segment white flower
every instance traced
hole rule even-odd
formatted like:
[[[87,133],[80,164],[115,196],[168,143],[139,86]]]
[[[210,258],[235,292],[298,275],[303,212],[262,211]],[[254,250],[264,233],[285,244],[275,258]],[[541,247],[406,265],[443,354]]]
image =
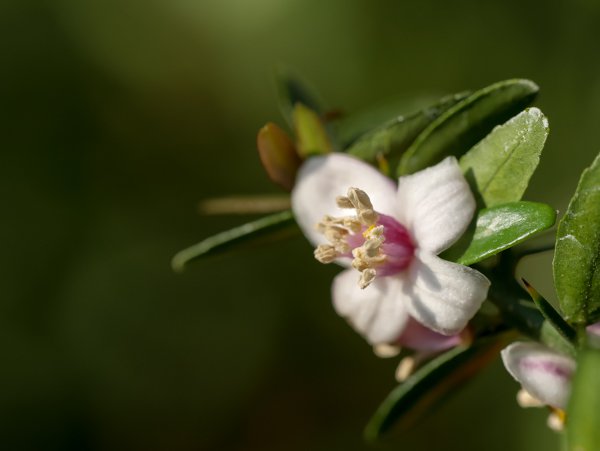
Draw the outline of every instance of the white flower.
[[[571,379],[575,369],[575,361],[570,357],[559,353],[542,344],[531,342],[515,342],[501,351],[502,360],[506,369],[522,386],[524,390],[543,405],[547,405],[564,410],[568,400],[571,384]]]
[[[490,281],[474,269],[440,259],[437,255],[453,244],[466,231],[475,210],[475,201],[454,157],[449,157],[437,165],[414,174],[400,178],[398,185],[364,162],[344,154],[336,153],[309,159],[300,169],[292,195],[292,207],[297,221],[307,238],[316,246],[315,257],[323,263],[336,262],[348,268],[334,279],[332,291],[335,310],[343,316],[372,344],[398,344],[411,317],[439,334],[452,335],[462,331],[486,297]],[[355,210],[350,216],[347,210]]]

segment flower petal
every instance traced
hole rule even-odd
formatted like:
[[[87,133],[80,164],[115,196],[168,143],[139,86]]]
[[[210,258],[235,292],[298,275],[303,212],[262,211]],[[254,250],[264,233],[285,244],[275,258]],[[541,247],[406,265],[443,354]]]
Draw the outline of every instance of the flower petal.
[[[315,226],[325,215],[338,216],[347,216],[350,211],[341,209],[336,204],[336,196],[346,196],[348,188],[355,187],[365,191],[369,196],[376,211],[393,216],[395,215],[395,201],[396,185],[392,180],[386,177],[371,166],[357,159],[341,153],[333,153],[325,156],[309,158],[301,167],[297,175],[295,187],[292,191],[292,207],[296,220],[307,238],[315,245],[321,244],[326,242],[323,236],[315,230]]]
[[[422,324],[435,331],[445,335],[454,335],[464,329],[468,322],[478,310],[486,297],[490,282],[484,275],[471,268],[444,260],[428,252],[418,251],[410,268],[410,282],[404,285],[408,301],[407,308],[410,315]]]
[[[358,285],[359,272],[349,269],[342,272],[334,279],[332,287],[332,294],[335,311],[341,316],[345,317],[355,330],[364,336],[370,344],[394,343],[402,333],[408,319],[402,292],[402,279],[398,277],[388,277],[378,278],[365,289],[361,289]]]
[[[436,165],[408,176],[400,177],[397,197],[398,205],[398,218],[410,231],[418,246],[437,255],[455,242],[466,230],[473,216],[476,205],[474,197],[467,182],[462,173],[455,157],[449,157]]]
[[[436,332],[424,326],[412,318],[409,318],[406,326],[397,342],[398,345],[418,351],[436,352],[445,350],[461,344],[463,340],[460,334],[447,336]]]
[[[569,397],[572,375],[575,369],[575,362],[570,357],[560,354],[541,344],[525,342],[517,342],[510,345],[501,351],[502,360],[507,370],[523,387],[530,394],[544,403],[554,407],[565,409]]]

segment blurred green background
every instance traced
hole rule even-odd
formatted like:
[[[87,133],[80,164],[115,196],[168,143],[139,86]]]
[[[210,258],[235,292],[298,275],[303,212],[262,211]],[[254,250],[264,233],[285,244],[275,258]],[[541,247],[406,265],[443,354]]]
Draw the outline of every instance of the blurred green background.
[[[201,217],[195,208],[200,199],[218,195],[278,192],[262,172],[255,150],[256,131],[268,120],[280,120],[270,74],[274,64],[284,62],[314,83],[330,106],[350,112],[388,100],[474,89],[507,77],[528,77],[542,86],[537,104],[550,119],[551,132],[541,164],[526,198],[549,203],[563,212],[581,171],[599,151],[600,83],[600,5],[594,0],[524,2],[520,0],[495,1],[289,0],[3,0],[0,4],[2,139],[0,190],[3,200],[0,320],[0,448],[8,450],[363,450],[362,428],[384,395],[394,386],[394,362],[376,359],[367,345],[332,311],[328,286],[337,269],[316,264],[309,245],[301,237],[197,263],[182,275],[172,274],[168,261],[176,251],[213,233],[245,221],[249,217]],[[523,411],[513,401],[518,386],[496,362],[468,387],[411,432],[392,436],[382,449],[427,450],[558,450],[558,437],[545,427],[545,411]],[[530,259],[521,270],[547,297],[553,298],[549,255]]]

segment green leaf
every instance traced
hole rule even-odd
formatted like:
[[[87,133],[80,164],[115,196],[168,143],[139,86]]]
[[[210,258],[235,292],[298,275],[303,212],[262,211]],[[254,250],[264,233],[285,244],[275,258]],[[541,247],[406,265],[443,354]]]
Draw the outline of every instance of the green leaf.
[[[186,265],[195,260],[217,254],[245,244],[249,244],[260,238],[282,231],[295,225],[295,222],[291,211],[286,211],[267,216],[252,222],[247,223],[241,226],[219,233],[179,252],[173,258],[171,264],[174,271],[180,272],[184,269]]]
[[[465,265],[471,265],[494,255],[526,240],[538,233],[553,226],[556,218],[556,211],[546,204],[533,202],[522,201],[514,202],[483,209],[478,212],[475,224],[455,245],[443,254],[443,258]]]
[[[497,125],[503,123],[531,103],[538,91],[538,86],[531,81],[522,79],[515,79],[499,82],[477,91],[449,109],[429,125],[416,139],[403,156],[399,168],[399,175],[409,174],[435,164],[448,155],[460,156],[482,139]]]
[[[555,284],[561,308],[567,321],[572,324],[585,325],[597,321],[600,317],[600,154],[590,167],[583,172],[577,188],[565,214],[559,224],[553,266]]]
[[[319,115],[323,113],[323,108],[319,97],[311,87],[297,75],[292,72],[289,68],[282,66],[275,69],[275,81],[277,90],[279,106],[282,114],[290,126],[293,127],[293,111],[297,103],[301,103],[310,109],[318,113]]]
[[[600,350],[591,347],[587,347],[579,351],[577,363],[577,368],[573,382],[567,413],[567,426],[566,437],[569,451],[595,451],[600,450],[600,427],[598,427],[598,413],[600,409],[600,391],[597,384],[600,380]]]
[[[481,205],[489,207],[501,204],[520,200],[528,185],[530,179],[538,165],[541,153],[548,134],[548,121],[538,108],[529,108],[495,129],[461,158],[460,165],[467,178]]]
[[[493,337],[480,338],[470,347],[458,346],[435,358],[424,365],[391,392],[377,410],[365,429],[364,435],[367,440],[374,441],[396,424],[400,430],[407,430],[459,387],[487,365],[495,357],[508,340],[506,334]]]
[[[565,321],[562,317],[546,299],[538,293],[539,292],[524,279],[522,279],[525,287],[534,302],[545,318],[561,335],[565,339],[572,343],[575,343],[577,336],[576,331],[569,325]]]
[[[375,164],[378,158],[383,157],[389,161],[390,167],[394,173],[400,157],[424,128],[450,107],[466,97],[465,92],[445,97],[436,104],[415,113],[405,116],[398,116],[364,134],[351,145],[346,151],[350,154],[362,159],[370,163]]]

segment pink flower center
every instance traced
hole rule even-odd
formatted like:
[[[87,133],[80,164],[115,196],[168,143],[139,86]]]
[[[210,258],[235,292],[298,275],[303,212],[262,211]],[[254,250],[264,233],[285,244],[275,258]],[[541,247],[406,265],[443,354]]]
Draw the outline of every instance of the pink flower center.
[[[406,269],[410,264],[413,258],[415,250],[415,246],[412,241],[409,233],[405,226],[392,217],[378,213],[378,218],[375,225],[368,228],[364,227],[359,233],[351,233],[347,235],[346,240],[351,250],[342,256],[353,258],[353,251],[358,248],[362,247],[368,239],[369,232],[369,228],[383,227],[382,231],[383,241],[379,248],[379,255],[386,257],[382,262],[376,265],[377,276],[387,276],[396,274]]]
[[[393,275],[405,270],[410,264],[415,252],[415,246],[406,227],[399,222],[393,217],[375,212],[367,194],[356,188],[349,188],[347,197],[337,197],[337,203],[340,208],[356,210],[356,215],[337,218],[327,216],[317,225],[317,229],[329,240],[331,244],[319,245],[315,251],[315,256],[321,263],[330,263],[341,257],[351,258],[353,267],[361,273],[359,284],[361,288],[366,288],[375,278]]]

